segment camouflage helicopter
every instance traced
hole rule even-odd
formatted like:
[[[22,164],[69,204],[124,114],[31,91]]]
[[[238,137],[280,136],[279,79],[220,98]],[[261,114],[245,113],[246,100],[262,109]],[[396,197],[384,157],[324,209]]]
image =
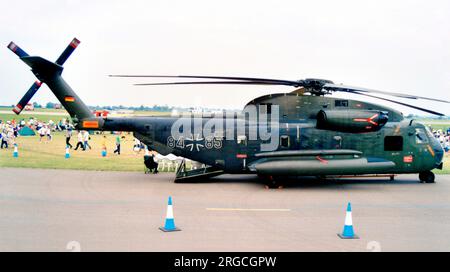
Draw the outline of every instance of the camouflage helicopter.
[[[152,117],[98,117],[93,114],[61,76],[65,62],[80,42],[75,38],[54,63],[38,56],[30,56],[12,41],[7,47],[27,64],[38,79],[13,110],[18,115],[43,83],[47,85],[70,115],[77,129],[112,131],[128,131],[150,148],[164,155],[172,154],[199,162],[206,167],[188,171],[183,160],[177,172],[175,182],[183,182],[227,173],[234,174],[256,174],[271,187],[276,187],[289,176],[300,176],[387,175],[410,173],[419,173],[419,181],[432,184],[436,178],[431,170],[443,167],[443,149],[426,126],[413,120],[405,119],[401,112],[391,108],[366,102],[326,96],[334,92],[346,92],[385,100],[429,113],[442,116],[440,112],[373,95],[380,94],[409,99],[422,99],[445,103],[449,101],[399,93],[386,92],[336,84],[329,80],[320,79],[288,80],[242,77],[196,76],[132,75],[110,75],[114,77],[147,78],[173,78],[196,81],[169,82],[136,84],[146,86],[190,84],[212,84],[288,86],[295,88],[292,92],[264,95],[249,102],[241,113],[225,113],[212,116]]]

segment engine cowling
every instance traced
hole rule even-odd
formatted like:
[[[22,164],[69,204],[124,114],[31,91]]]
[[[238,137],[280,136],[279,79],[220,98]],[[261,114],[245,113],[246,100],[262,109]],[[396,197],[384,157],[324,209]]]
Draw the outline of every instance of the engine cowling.
[[[388,121],[388,113],[383,111],[371,110],[321,110],[317,115],[317,123],[316,127],[319,129],[333,130],[343,132],[351,132],[355,133],[372,132],[380,130]]]

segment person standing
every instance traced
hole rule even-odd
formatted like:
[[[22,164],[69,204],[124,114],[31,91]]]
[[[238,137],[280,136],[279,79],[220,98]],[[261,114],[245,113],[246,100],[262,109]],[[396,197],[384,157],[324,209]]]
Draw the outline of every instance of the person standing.
[[[119,156],[120,154],[120,148],[121,142],[120,143],[120,138],[119,134],[116,138],[116,150],[115,148],[114,153],[118,153]]]
[[[71,150],[73,147],[70,142],[70,140],[72,136],[72,129],[69,127],[67,127],[66,134],[66,146],[70,148]]]
[[[43,139],[46,134],[46,130],[45,127],[40,127],[40,129],[38,129],[38,132],[40,137],[39,141],[42,142]]]
[[[3,129],[1,133],[1,149],[5,148],[4,147],[4,145],[7,150],[8,146],[8,143],[7,134],[5,129]]]
[[[106,135],[103,135],[102,142],[101,141],[102,149],[102,150],[106,150],[107,149],[106,145],[107,139]]]
[[[84,131],[83,137],[84,143],[84,147],[85,149],[89,147],[89,149],[92,149],[88,142],[90,138],[89,133],[88,131]]]
[[[53,141],[52,140],[51,129],[50,125],[47,125],[46,128],[47,142]]]
[[[85,148],[83,144],[83,135],[81,131],[78,131],[77,138],[77,144],[74,150],[77,150],[80,146],[84,151],[85,149]]]

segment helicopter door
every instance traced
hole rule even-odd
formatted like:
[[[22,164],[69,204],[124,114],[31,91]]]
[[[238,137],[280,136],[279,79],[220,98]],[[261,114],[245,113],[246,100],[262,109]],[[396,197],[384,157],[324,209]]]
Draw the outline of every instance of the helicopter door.
[[[243,160],[242,161],[242,165],[244,169],[246,167],[247,151],[248,143],[247,136],[245,135],[238,135],[237,138],[237,153],[236,155],[237,159]]]

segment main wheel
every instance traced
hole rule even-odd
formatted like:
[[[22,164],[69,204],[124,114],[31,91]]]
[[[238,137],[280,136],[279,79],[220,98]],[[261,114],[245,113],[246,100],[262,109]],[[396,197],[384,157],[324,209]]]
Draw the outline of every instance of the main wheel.
[[[268,175],[258,175],[259,178],[263,180],[264,184],[270,189],[277,189],[281,187],[281,183],[279,181],[277,177]]]
[[[419,173],[419,178],[421,182],[428,183],[434,183],[435,181],[435,176],[433,172],[429,171],[427,171]]]

